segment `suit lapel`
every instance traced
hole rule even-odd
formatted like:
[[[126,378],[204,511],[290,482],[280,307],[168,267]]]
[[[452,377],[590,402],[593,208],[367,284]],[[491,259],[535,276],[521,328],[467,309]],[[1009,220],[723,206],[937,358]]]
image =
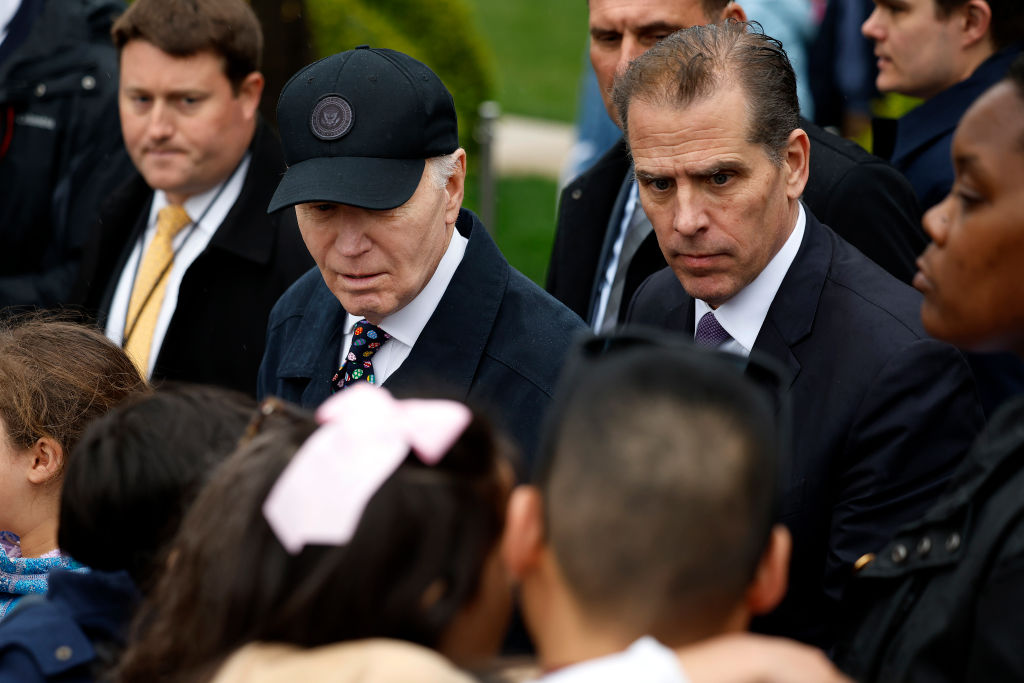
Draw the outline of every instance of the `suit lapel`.
[[[469,211],[462,209],[456,228],[463,234],[468,234],[469,240],[465,254],[445,293],[406,360],[383,384],[396,395],[423,394],[443,395],[465,401],[468,396],[502,301],[509,277],[509,266],[481,223]]]
[[[298,329],[291,336],[291,344],[282,355],[282,361],[277,373],[280,378],[309,379],[300,401],[302,405],[320,405],[330,394],[330,377],[338,368],[341,356],[342,329],[346,313],[332,292],[328,289],[321,276],[317,273],[318,284],[301,317]]]
[[[789,376],[783,379],[783,387],[790,388],[800,371],[800,363],[793,349],[811,333],[825,279],[831,266],[832,246],[827,232],[810,212],[805,210],[807,220],[803,239],[799,250],[770,306],[768,314],[755,342],[753,350],[770,355],[782,363]]]

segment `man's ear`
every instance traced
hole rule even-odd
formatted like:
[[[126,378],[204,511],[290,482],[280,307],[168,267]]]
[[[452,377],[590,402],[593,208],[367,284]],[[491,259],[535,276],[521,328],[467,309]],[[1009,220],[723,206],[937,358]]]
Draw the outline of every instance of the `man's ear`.
[[[784,162],[787,175],[786,179],[787,195],[791,200],[796,200],[802,195],[807,182],[809,171],[810,145],[808,135],[803,129],[797,128],[790,133],[784,153]]]
[[[541,493],[535,486],[521,485],[513,490],[509,499],[506,516],[506,525],[501,548],[502,559],[510,576],[518,583],[533,571],[540,562],[545,544],[545,533],[543,521],[543,502]]]
[[[455,170],[446,185],[447,199],[445,210],[446,225],[455,225],[464,197],[467,162],[466,153],[463,148],[458,148],[455,153],[457,162]]]
[[[770,542],[758,566],[755,577],[747,591],[747,606],[751,615],[764,614],[774,609],[784,597],[788,586],[788,573],[792,542],[789,530],[781,524],[776,524],[772,529]]]
[[[969,0],[966,4],[955,10],[961,23],[961,48],[971,47],[986,39],[991,40],[990,33],[992,14],[990,6],[986,0]]]
[[[44,484],[57,478],[63,470],[64,452],[61,444],[51,437],[41,437],[29,450],[29,459],[30,465],[27,475],[30,483],[38,485]]]
[[[246,118],[250,119],[255,117],[261,98],[265,83],[264,75],[257,71],[253,71],[246,76],[241,82],[237,88],[237,93],[236,97],[241,101]]]
[[[747,22],[747,15],[741,5],[734,1],[731,1],[724,9],[720,21],[733,20],[740,22]]]

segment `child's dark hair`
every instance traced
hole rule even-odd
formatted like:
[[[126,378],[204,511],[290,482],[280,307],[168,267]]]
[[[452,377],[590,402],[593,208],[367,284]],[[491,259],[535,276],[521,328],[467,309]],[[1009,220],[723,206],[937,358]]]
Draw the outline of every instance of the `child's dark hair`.
[[[255,401],[238,392],[211,387],[167,384],[155,394],[133,397],[88,426],[66,471],[61,498],[59,532],[59,548],[90,568],[110,571],[126,569],[142,590],[147,589],[150,578],[162,563],[161,550],[170,542],[191,502],[218,465],[235,449],[255,408]]]
[[[460,609],[476,598],[483,564],[501,537],[509,482],[504,480],[499,444],[488,424],[476,416],[439,464],[429,467],[411,455],[372,497],[349,544],[341,546],[307,546],[294,556],[285,550],[263,516],[262,507],[272,487],[300,445],[317,429],[312,418],[293,415],[288,419],[265,419],[262,430],[233,454],[199,496],[174,542],[172,563],[138,613],[133,636],[119,673],[122,681],[205,680],[234,649],[253,641],[283,642],[305,647],[371,637],[398,638],[434,648]]]

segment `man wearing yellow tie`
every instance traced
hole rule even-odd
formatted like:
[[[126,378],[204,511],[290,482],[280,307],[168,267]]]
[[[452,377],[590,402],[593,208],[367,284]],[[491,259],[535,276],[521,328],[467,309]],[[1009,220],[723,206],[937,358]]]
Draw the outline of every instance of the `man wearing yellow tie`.
[[[258,69],[263,37],[255,14],[244,0],[137,0],[113,26],[112,35],[120,56],[119,108],[124,142],[139,174],[110,196],[101,209],[99,223],[85,255],[79,292],[85,306],[96,313],[108,336],[122,345],[148,377],[220,384],[253,394],[269,310],[278,297],[312,262],[301,241],[293,214],[266,215],[263,208],[285,168],[278,141],[256,113],[265,81]]]

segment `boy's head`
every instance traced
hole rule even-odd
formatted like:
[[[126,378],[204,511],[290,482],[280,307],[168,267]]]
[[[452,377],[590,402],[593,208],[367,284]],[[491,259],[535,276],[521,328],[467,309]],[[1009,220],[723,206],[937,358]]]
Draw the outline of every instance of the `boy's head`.
[[[110,571],[126,570],[143,589],[152,574],[161,564],[161,551],[176,531],[186,510],[216,466],[234,449],[256,407],[252,400],[236,392],[209,387],[179,385],[130,400],[89,424],[66,471],[60,506],[59,548],[91,568]]]
[[[863,35],[874,41],[879,73],[875,84],[883,92],[895,92],[927,99],[968,78],[981,63],[997,50],[1024,39],[1024,4],[1016,0],[875,0],[875,9],[862,26]]]
[[[505,558],[523,585],[524,612],[544,657],[544,623],[554,605],[565,604],[598,629],[613,630],[627,643],[647,633],[672,646],[747,625],[750,615],[771,609],[783,595],[788,557],[788,535],[774,526],[779,460],[776,421],[770,397],[723,357],[689,349],[646,346],[584,361],[565,382],[557,421],[548,437],[550,459],[532,487],[518,489],[510,507]]]

